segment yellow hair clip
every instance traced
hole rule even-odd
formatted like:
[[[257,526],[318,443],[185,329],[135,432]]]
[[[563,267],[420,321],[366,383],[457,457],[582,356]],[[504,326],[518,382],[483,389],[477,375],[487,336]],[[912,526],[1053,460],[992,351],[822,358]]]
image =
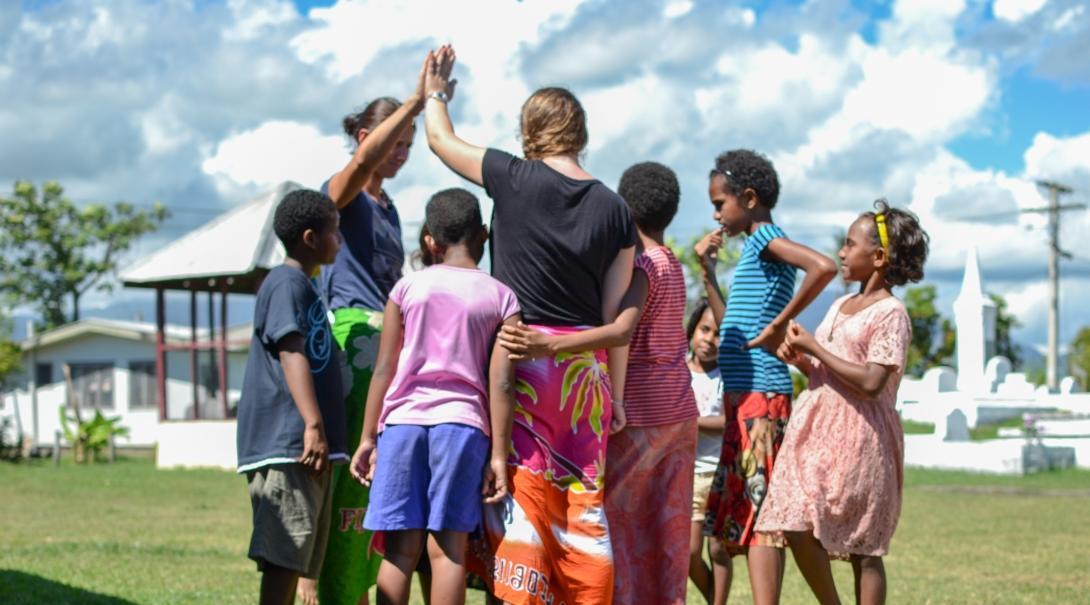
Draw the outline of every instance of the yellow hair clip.
[[[888,251],[889,247],[889,241],[885,213],[878,213],[875,217],[876,226],[881,246],[884,250]]]

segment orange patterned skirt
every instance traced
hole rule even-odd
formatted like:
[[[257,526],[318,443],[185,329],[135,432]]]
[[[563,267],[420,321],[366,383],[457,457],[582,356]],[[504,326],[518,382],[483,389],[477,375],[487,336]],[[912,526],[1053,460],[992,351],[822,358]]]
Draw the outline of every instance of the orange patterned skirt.
[[[508,473],[512,496],[502,503],[485,507],[483,537],[477,544],[476,555],[485,562],[483,577],[490,578],[494,595],[512,604],[573,605],[587,603],[611,603],[613,594],[613,551],[604,508],[605,458],[612,403],[605,351],[568,354],[519,363],[516,370],[516,406]],[[571,333],[579,329],[535,326],[546,333]]]

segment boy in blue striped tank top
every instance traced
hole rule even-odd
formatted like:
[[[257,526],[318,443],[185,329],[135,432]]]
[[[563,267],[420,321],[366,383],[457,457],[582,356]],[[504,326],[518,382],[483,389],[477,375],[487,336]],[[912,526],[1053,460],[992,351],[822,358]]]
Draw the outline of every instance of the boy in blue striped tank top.
[[[836,274],[836,266],[830,258],[788,239],[785,231],[772,222],[771,212],[779,197],[779,181],[773,165],[763,156],[750,150],[732,150],[719,156],[709,178],[709,195],[720,229],[706,237],[696,248],[704,264],[704,277],[720,327],[719,365],[723,383],[725,424],[723,448],[707,504],[704,533],[717,539],[711,541],[712,558],[730,568],[730,556],[746,553],[755,604],[778,602],[784,562],[782,536],[755,533],[754,529],[790,411],[790,400],[793,390],[789,369],[773,354],[785,336],[788,323],[810,304]],[[725,305],[714,278],[714,262],[724,234],[730,237],[744,234],[746,238]],[[798,292],[794,291],[796,269],[806,272]]]

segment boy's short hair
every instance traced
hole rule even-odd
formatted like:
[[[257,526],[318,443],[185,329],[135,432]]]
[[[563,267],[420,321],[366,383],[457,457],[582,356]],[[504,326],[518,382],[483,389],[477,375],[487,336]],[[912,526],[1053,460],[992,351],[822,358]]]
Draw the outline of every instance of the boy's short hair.
[[[671,169],[657,162],[643,162],[634,165],[625,170],[618,185],[618,193],[626,202],[637,226],[644,231],[664,231],[677,213],[680,195],[680,189],[676,175]]]
[[[286,249],[290,251],[300,242],[307,228],[319,233],[336,215],[336,206],[329,197],[317,191],[306,189],[300,189],[289,192],[278,205],[274,214],[274,231]]]
[[[483,224],[478,199],[469,191],[459,188],[450,188],[436,193],[428,201],[425,211],[425,220],[427,231],[439,246],[448,246],[465,242],[479,232]]]
[[[776,171],[773,165],[764,155],[748,149],[736,149],[722,153],[716,158],[715,167],[710,174],[710,178],[719,175],[725,177],[727,189],[738,198],[746,188],[753,189],[762,205],[771,210],[777,203],[780,190],[780,185]]]

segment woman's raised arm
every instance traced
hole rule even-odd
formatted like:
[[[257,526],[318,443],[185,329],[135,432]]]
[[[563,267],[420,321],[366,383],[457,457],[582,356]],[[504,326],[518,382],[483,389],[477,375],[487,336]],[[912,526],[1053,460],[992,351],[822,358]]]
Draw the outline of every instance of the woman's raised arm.
[[[424,93],[426,101],[425,122],[428,143],[430,148],[443,163],[459,175],[476,184],[483,186],[482,165],[486,148],[476,146],[466,142],[455,134],[448,112],[447,103],[453,98],[456,80],[451,80],[450,76],[455,62],[455,53],[448,44],[429,54],[424,71]]]
[[[404,131],[412,125],[413,120],[424,107],[424,77],[428,59],[425,59],[414,91],[397,110],[372,130],[360,141],[357,133],[358,147],[347,165],[331,178],[328,188],[328,195],[334,201],[338,208],[342,208],[356,198],[376,170],[393,150]]]

